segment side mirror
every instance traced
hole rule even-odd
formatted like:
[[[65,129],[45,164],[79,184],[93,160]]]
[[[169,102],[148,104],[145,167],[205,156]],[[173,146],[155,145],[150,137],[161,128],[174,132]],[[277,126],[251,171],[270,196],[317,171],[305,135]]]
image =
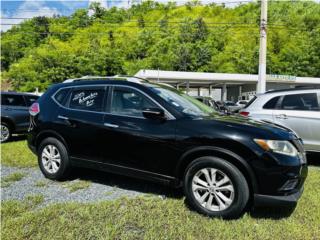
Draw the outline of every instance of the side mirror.
[[[143,116],[148,119],[159,120],[165,120],[165,114],[163,109],[157,108],[147,108],[143,110]]]

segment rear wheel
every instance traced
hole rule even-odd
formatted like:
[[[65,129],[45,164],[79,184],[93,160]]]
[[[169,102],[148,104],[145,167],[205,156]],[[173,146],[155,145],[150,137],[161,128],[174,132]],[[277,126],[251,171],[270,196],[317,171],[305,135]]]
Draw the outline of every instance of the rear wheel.
[[[212,157],[201,157],[192,162],[188,167],[185,174],[184,184],[184,188],[187,200],[190,205],[199,212],[211,217],[236,218],[240,216],[247,204],[249,197],[249,190],[248,185],[244,176],[235,166],[223,159]]]
[[[70,163],[68,153],[66,148],[63,143],[56,139],[51,137],[43,140],[40,145],[38,153],[38,163],[41,170],[45,177],[55,180],[60,180],[68,176],[70,169]]]
[[[1,130],[1,143],[6,142],[10,140],[11,136],[12,135],[10,126],[6,123],[5,122],[1,122],[0,126]]]

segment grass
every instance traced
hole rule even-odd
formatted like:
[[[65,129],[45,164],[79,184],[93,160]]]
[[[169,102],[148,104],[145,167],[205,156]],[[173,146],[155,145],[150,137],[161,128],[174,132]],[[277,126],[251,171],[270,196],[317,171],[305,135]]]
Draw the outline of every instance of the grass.
[[[26,141],[16,141],[14,142],[10,142],[2,144],[1,145],[1,164],[6,166],[19,167],[32,167],[37,166],[37,159],[36,157],[29,149]]]
[[[29,212],[35,209],[39,204],[43,203],[44,199],[45,198],[41,195],[30,195],[26,197],[24,201],[20,201],[16,200],[5,201],[1,203],[1,213],[2,221],[7,221],[5,220],[7,219],[19,217],[20,216],[27,212]],[[7,218],[5,219],[2,218]]]
[[[311,167],[305,186],[305,191],[296,209],[290,217],[280,218],[278,210],[266,209],[260,215],[247,213],[240,219],[228,221],[219,219],[211,219],[189,210],[182,199],[167,198],[163,200],[156,197],[143,197],[127,199],[125,198],[113,201],[107,201],[91,204],[71,203],[51,205],[35,209],[34,202],[30,203],[30,199],[21,202],[15,201],[7,201],[2,203],[1,213],[2,217],[1,224],[2,239],[124,239],[259,239],[319,239],[320,233],[320,167]]]
[[[17,181],[20,181],[25,175],[25,174],[20,172],[17,172],[13,173],[1,179],[1,187],[7,187],[11,185],[13,183]]]
[[[91,182],[83,180],[79,180],[72,182],[68,182],[65,184],[62,185],[67,188],[71,193],[74,192],[78,191],[79,190],[85,189],[90,187],[91,183]]]
[[[39,187],[44,187],[48,186],[48,182],[43,180],[40,180],[36,182],[34,186]]]

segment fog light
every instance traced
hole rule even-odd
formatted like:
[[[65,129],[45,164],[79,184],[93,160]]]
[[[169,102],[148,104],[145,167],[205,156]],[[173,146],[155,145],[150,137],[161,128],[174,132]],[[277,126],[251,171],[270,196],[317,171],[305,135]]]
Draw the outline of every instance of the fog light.
[[[290,179],[292,180],[288,180],[280,189],[280,191],[288,191],[293,189],[298,185],[298,181],[300,180],[297,179]]]

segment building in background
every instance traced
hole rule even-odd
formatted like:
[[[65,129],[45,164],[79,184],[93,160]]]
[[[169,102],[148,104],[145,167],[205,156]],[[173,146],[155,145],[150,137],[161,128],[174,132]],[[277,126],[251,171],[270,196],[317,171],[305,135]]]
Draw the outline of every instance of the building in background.
[[[188,72],[172,71],[149,70],[142,69],[135,76],[147,79],[151,81],[169,84],[179,89],[186,91],[189,95],[196,96],[208,96],[212,97],[216,100],[224,100],[237,101],[241,99],[244,100],[248,100],[256,94],[256,86],[258,82],[258,75],[252,74],[239,74],[217,73]],[[320,87],[320,78],[290,76],[286,75],[267,75],[267,90],[273,90],[309,86],[309,87],[316,86]]]

